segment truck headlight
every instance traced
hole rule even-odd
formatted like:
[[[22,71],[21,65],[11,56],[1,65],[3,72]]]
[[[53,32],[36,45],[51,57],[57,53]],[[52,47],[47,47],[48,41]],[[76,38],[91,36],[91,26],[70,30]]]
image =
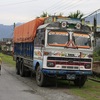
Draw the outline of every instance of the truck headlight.
[[[55,62],[47,62],[47,66],[50,67],[55,67]]]
[[[87,69],[90,69],[91,68],[91,64],[85,64],[85,66],[83,66]]]

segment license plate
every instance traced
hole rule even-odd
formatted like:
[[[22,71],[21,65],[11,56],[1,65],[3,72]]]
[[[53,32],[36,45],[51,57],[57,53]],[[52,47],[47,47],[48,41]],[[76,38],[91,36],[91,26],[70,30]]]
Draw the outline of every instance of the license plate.
[[[65,77],[69,80],[73,80],[77,77],[76,76],[75,74],[67,74],[67,77]]]

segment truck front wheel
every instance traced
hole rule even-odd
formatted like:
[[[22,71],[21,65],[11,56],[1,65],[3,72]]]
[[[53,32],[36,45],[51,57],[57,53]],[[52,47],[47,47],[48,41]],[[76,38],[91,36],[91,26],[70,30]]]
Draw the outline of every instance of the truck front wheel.
[[[87,77],[88,76],[79,76],[78,78],[74,80],[74,83],[75,85],[80,87],[80,88],[85,84]]]
[[[46,81],[46,77],[41,71],[40,67],[38,66],[36,70],[36,79],[37,85],[43,87],[41,86],[45,86]]]

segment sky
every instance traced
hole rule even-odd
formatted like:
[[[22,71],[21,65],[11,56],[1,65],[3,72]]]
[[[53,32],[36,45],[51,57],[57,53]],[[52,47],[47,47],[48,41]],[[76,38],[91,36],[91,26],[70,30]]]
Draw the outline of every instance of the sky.
[[[15,23],[20,23],[18,22],[23,23],[24,21],[24,23],[34,19],[39,16],[44,12],[46,12],[51,15],[56,15],[61,13],[65,16],[67,16],[72,12],[77,12],[75,11],[79,10],[84,14],[86,15],[91,13],[98,9],[100,9],[100,0],[0,0],[0,24],[9,25],[11,25]]]

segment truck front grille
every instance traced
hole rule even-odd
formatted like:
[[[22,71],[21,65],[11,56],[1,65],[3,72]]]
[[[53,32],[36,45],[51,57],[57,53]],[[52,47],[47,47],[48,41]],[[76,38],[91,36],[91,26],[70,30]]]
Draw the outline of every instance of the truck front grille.
[[[82,62],[80,63],[85,62],[91,62],[91,59],[78,58],[70,58],[58,57],[48,57],[47,60],[59,61],[63,61],[74,62]]]

